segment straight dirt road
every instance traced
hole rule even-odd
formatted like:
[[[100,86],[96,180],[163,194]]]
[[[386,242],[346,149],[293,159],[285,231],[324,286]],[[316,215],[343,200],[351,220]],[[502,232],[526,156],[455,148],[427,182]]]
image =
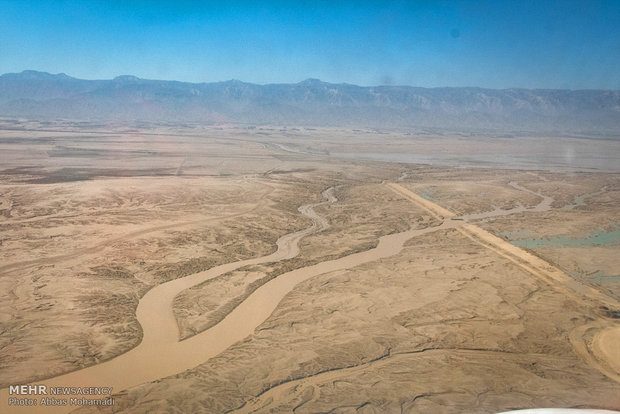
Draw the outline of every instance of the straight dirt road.
[[[463,217],[456,220],[451,220],[457,231],[476,243],[507,259],[539,279],[578,302],[589,300],[612,309],[618,308],[618,302],[614,299],[591,287],[582,284],[559,269],[542,259],[492,234],[478,226],[462,221]],[[569,337],[576,353],[592,366],[608,377],[620,383],[620,355],[617,342],[620,337],[620,323],[611,319],[602,318],[585,326],[576,328]],[[396,183],[387,184],[397,193],[405,197],[437,218],[456,219],[455,214],[425,199]],[[553,200],[537,193],[542,199],[541,203],[533,209],[516,208],[513,212],[532,211],[544,211],[550,207]],[[595,330],[593,342],[593,349],[588,348],[585,338],[585,333],[589,330]],[[469,216],[478,219],[499,215],[496,211]],[[517,189],[531,192],[515,183],[510,184]]]
[[[220,322],[212,328],[179,342],[179,332],[172,310],[172,303],[177,294],[186,289],[209,279],[246,265],[278,261],[296,256],[299,252],[298,243],[305,236],[325,229],[328,225],[327,221],[315,213],[312,205],[302,206],[299,211],[314,222],[307,229],[281,237],[278,241],[278,250],[271,255],[230,263],[165,283],[154,288],[141,299],[136,312],[144,333],[143,341],[134,349],[109,361],[91,367],[39,382],[50,387],[75,386],[112,387],[114,393],[191,369],[226,350],[230,346],[252,334],[256,328],[270,316],[282,299],[300,283],[310,278],[338,270],[348,269],[398,254],[407,241],[415,237],[445,229],[454,228],[473,241],[502,256],[576,300],[592,300],[602,304],[618,306],[614,301],[596,290],[581,285],[552,265],[474,225],[461,220],[451,212],[421,197],[398,184],[390,183],[389,187],[398,194],[408,199],[442,222],[437,226],[410,230],[381,237],[377,247],[361,252],[287,272],[266,283],[255,291]],[[618,325],[602,319],[596,335],[597,353],[593,356],[587,345],[579,342],[580,336],[576,334],[576,351],[602,373],[617,381],[618,377],[614,367],[618,367],[617,353],[609,341],[615,341]],[[77,407],[37,407],[41,413],[66,412]],[[337,201],[329,190],[323,193],[328,203]],[[0,391],[0,398],[4,403],[9,397],[7,388]],[[14,412],[37,412],[31,407],[15,408]],[[591,358],[599,362],[593,365]]]

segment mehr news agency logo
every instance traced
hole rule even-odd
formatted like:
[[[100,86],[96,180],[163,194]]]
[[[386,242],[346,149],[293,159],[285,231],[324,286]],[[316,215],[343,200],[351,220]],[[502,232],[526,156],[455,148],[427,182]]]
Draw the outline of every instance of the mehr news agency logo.
[[[90,387],[86,386],[66,387],[53,387],[41,384],[36,384],[32,385],[10,385],[8,402],[8,406],[110,406],[114,405],[114,399],[112,396],[112,387]],[[97,396],[103,396],[100,398],[92,398]]]

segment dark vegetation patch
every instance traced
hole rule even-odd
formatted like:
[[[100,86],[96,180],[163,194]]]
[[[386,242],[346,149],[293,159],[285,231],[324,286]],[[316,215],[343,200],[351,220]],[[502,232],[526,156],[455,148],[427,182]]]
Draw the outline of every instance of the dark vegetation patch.
[[[614,319],[620,319],[620,310],[609,309],[609,308],[605,306],[601,306],[600,309],[602,314],[606,317]]]
[[[269,174],[280,174],[297,173],[301,173],[312,172],[316,170],[313,168],[296,168],[298,169],[284,170],[275,170],[269,171]]]
[[[94,272],[90,274],[84,273],[85,276],[95,276],[99,278],[110,279],[128,279],[133,278],[133,274],[125,268],[121,266],[111,266],[101,265],[99,266],[91,267],[91,271]]]
[[[46,152],[49,157],[91,158],[111,157],[118,158],[124,158],[134,156],[150,156],[161,155],[155,151],[137,150],[134,151],[99,149],[79,148],[63,147],[57,147]]]
[[[221,258],[205,257],[198,258],[195,258],[177,263],[162,265],[159,270],[155,271],[155,275],[162,283],[171,280],[179,278],[207,270],[222,263],[221,262]]]
[[[48,184],[90,180],[96,177],[140,177],[144,176],[148,177],[157,176],[174,176],[176,172],[176,168],[142,169],[128,169],[120,168],[116,169],[78,168],[64,168],[50,172],[42,171],[36,167],[21,167],[3,170],[0,174],[11,175],[25,175],[32,176],[16,182],[27,184]],[[36,175],[36,179],[31,177]]]

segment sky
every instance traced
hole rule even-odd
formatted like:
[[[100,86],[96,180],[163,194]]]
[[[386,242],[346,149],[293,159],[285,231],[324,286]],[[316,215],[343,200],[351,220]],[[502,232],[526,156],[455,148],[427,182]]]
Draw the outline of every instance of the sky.
[[[406,85],[427,87],[472,86],[491,88],[620,89],[620,0],[496,1],[282,1],[260,2],[161,0],[0,0],[0,74],[33,70],[65,74],[82,79],[108,79],[121,75],[134,75],[142,78],[203,82],[213,82],[234,79],[255,83],[294,83],[309,78],[317,78],[327,82],[363,85]]]

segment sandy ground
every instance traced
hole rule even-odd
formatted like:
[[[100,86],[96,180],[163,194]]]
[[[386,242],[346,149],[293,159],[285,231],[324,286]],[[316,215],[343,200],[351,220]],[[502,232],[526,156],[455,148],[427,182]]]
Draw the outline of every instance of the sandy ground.
[[[384,154],[417,147],[433,157],[435,145],[450,143],[449,148],[472,153],[486,142],[488,154],[509,150],[516,141],[487,137],[435,136],[325,129],[212,127],[143,127],[23,123],[20,129],[2,130],[0,142],[3,147],[0,200],[2,312],[1,385],[35,383],[114,386],[114,411],[254,412],[496,412],[509,409],[550,406],[619,409],[618,332],[618,241],[607,240],[605,245],[588,244],[599,231],[612,235],[619,222],[620,180],[615,172],[576,172],[573,160],[551,170],[522,170],[523,164],[506,165],[513,169],[458,168],[366,161],[333,156],[345,146],[351,152],[367,152],[381,139]],[[542,138],[530,149],[591,146],[580,162],[604,150],[609,161],[618,155],[616,142],[572,137],[565,140]],[[539,243],[530,249],[511,244],[530,239]]]

